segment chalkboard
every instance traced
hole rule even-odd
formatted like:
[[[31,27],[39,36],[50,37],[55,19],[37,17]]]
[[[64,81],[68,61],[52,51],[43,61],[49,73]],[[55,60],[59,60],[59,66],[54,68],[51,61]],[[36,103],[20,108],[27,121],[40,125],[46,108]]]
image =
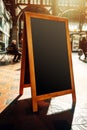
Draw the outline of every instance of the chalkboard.
[[[67,47],[66,32],[65,23],[63,22],[52,21],[39,19],[33,18],[31,18],[31,26],[33,37],[33,43],[34,61],[35,72],[36,86],[36,91],[37,95],[39,95],[46,94],[63,90],[71,89],[71,85],[70,72],[68,56]],[[38,28],[39,26],[39,30]],[[37,30],[39,31],[36,31]]]
[[[72,65],[71,52],[70,42],[69,37],[68,24],[68,20],[64,18],[61,18],[49,15],[38,14],[26,12],[25,14],[26,30],[26,36],[27,42],[26,42],[28,49],[27,48],[23,48],[26,50],[27,54],[25,54],[28,58],[25,59],[25,66],[24,71],[27,72],[23,78],[28,80],[29,77],[29,82],[25,82],[24,84],[26,84],[30,82],[31,88],[32,97],[33,111],[37,111],[38,110],[38,106],[37,104],[38,100],[42,100],[56,96],[61,95],[70,94],[71,92],[73,99],[74,103],[76,100],[75,93],[75,89],[74,82]],[[28,68],[28,71],[25,70]],[[26,61],[27,59],[28,61],[28,62]]]

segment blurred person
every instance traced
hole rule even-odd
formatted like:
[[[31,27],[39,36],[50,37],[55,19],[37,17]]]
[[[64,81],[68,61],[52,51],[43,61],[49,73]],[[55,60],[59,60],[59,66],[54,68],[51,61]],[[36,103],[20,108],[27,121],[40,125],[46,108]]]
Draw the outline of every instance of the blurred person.
[[[85,37],[83,37],[81,41],[80,39],[79,46],[79,48],[82,49],[85,56],[85,60],[86,59],[87,53],[87,41]]]
[[[17,62],[20,61],[21,56],[21,52],[19,50],[17,46],[17,44],[16,40],[12,40],[11,44],[9,45],[9,49],[7,50],[8,52],[9,53],[13,55],[14,55],[13,60],[13,62]]]

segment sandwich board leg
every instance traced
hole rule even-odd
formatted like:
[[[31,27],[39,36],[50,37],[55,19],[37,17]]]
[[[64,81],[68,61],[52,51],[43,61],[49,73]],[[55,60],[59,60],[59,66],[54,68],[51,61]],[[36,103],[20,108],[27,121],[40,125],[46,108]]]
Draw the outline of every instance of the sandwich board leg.
[[[37,112],[38,110],[38,105],[36,99],[32,99],[33,112]]]

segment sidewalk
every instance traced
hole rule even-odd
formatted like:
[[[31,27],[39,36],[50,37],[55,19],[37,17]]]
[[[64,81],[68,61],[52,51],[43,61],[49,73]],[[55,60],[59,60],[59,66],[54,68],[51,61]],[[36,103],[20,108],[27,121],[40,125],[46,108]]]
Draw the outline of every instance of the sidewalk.
[[[2,66],[0,63],[0,112],[2,112],[15,98],[19,93],[20,79],[20,75],[21,63],[22,62],[13,64],[11,63],[4,63],[3,61]]]

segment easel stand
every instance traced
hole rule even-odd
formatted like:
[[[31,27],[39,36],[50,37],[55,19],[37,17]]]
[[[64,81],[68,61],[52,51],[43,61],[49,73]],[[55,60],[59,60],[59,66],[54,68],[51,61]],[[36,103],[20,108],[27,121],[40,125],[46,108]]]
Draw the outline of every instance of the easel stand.
[[[20,94],[23,94],[23,88],[31,86],[32,101],[33,111],[34,112],[38,111],[38,101],[54,97],[68,94],[72,94],[72,99],[75,104],[76,101],[75,88],[74,84],[73,71],[72,67],[71,50],[69,34],[68,25],[68,20],[64,18],[61,18],[53,16],[40,14],[26,12],[25,15],[24,35],[23,42],[22,64],[21,67],[21,79],[20,90]]]

